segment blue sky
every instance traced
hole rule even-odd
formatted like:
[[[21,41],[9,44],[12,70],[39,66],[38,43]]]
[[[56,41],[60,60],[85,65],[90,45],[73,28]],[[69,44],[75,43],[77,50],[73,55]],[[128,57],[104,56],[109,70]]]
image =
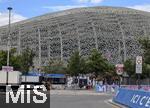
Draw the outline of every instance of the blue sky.
[[[124,7],[128,7],[141,10],[148,11],[150,12],[150,0],[0,0],[0,25],[4,25],[4,23],[7,23],[8,14],[7,7],[9,6],[13,7],[13,19],[12,17],[13,22],[14,22],[30,18],[41,15],[47,13],[63,10],[72,8],[81,7],[98,6],[115,6]]]

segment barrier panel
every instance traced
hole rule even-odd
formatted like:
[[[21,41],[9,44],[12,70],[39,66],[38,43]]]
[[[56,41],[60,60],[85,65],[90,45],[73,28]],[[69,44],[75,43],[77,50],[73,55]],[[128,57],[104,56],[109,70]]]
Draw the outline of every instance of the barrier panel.
[[[147,91],[135,90],[124,89],[120,88],[117,92],[113,99],[113,101],[129,107],[132,108],[150,108],[150,92]]]
[[[97,85],[99,84],[95,85],[95,91],[97,92],[101,92],[112,93],[110,94],[115,93],[116,93],[117,89],[118,91],[119,86],[117,85]]]
[[[132,90],[138,90],[138,85],[123,85],[120,87]],[[150,91],[150,85],[140,85],[140,90]]]

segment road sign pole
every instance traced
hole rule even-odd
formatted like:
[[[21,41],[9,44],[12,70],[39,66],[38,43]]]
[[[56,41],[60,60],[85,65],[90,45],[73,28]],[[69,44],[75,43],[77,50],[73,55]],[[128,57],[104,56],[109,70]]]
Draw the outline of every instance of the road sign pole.
[[[121,75],[119,75],[119,89],[121,86]]]
[[[142,56],[137,56],[136,59],[136,72],[138,79],[137,77],[138,83],[137,81],[138,85],[138,89],[142,88],[140,86],[141,83],[140,78],[140,74],[142,74]]]
[[[8,77],[9,79],[8,75],[9,75],[7,70],[6,75],[7,75],[6,79],[7,77],[6,81],[6,85],[8,85]]]
[[[140,74],[136,74],[138,75],[138,91],[141,87],[140,88],[141,83],[140,78]]]

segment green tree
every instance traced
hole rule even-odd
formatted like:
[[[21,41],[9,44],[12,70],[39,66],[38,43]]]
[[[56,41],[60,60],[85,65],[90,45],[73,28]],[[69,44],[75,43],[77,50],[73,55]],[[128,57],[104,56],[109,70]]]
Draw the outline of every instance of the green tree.
[[[10,58],[9,65],[12,66],[13,66],[14,70],[18,70],[19,71],[21,66],[20,62],[21,64],[20,58],[21,60],[21,56],[16,54],[16,49],[14,48],[10,50]],[[6,66],[7,64],[7,51],[0,51],[0,68],[1,70],[2,66]]]
[[[21,61],[21,71],[25,73],[26,73],[30,70],[28,69],[33,66],[33,60],[35,56],[35,54],[31,49],[27,48],[22,52],[20,59]]]
[[[135,76],[135,62],[134,62],[130,59],[129,59],[125,61],[124,64],[124,69],[127,74],[128,74],[129,78],[129,85],[131,81],[131,78],[134,74]]]
[[[2,69],[2,66],[6,66],[7,64],[7,52],[5,51],[0,51],[0,69]]]
[[[149,78],[150,76],[150,64],[143,63],[143,68],[142,77],[147,78]]]
[[[147,36],[146,38],[143,38],[139,40],[140,44],[141,42],[142,48],[144,51],[144,63],[149,64],[150,64],[150,40]]]
[[[70,58],[67,66],[69,74],[74,76],[78,76],[76,75],[86,73],[86,62],[80,55],[78,51],[77,51],[74,53],[73,54]]]
[[[110,69],[109,68],[108,61],[103,57],[101,53],[100,53],[95,49],[93,49],[90,56],[89,56],[87,64],[89,69],[91,72],[95,72],[96,77],[98,75],[99,75],[103,76],[105,73],[106,72]]]
[[[10,50],[10,58],[9,65],[14,67],[14,70],[17,70],[23,72],[28,72],[30,67],[33,66],[33,60],[35,55],[31,49],[27,48],[23,51],[21,55],[18,55],[15,48],[14,48]],[[2,66],[6,66],[7,64],[7,51],[0,51],[0,68],[1,70]]]
[[[124,67],[125,73],[126,71],[129,76],[130,77],[135,74],[135,63],[130,59],[129,59],[125,61],[124,63]]]
[[[141,43],[143,51],[144,51],[144,53],[143,56],[144,54],[143,60],[144,58],[143,69],[142,76],[145,77],[149,78],[150,76],[150,41],[149,37],[145,37],[147,38],[142,38],[138,41]]]
[[[14,70],[21,71],[21,64],[22,60],[21,62],[21,56],[19,55],[14,55],[10,57],[10,66],[13,66]]]

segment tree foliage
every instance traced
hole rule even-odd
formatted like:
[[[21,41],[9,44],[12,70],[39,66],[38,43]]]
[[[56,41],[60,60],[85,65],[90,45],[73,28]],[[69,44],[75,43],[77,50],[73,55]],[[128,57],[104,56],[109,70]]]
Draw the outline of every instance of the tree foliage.
[[[144,51],[144,63],[149,64],[150,64],[150,39],[148,37],[140,39],[140,42],[142,46],[142,48]]]
[[[104,58],[102,54],[95,49],[94,48],[91,52],[90,56],[87,58],[86,59],[81,56],[80,56],[79,52],[75,52],[70,58],[69,63],[68,61],[68,65],[67,67],[69,71],[69,74],[73,75],[84,74],[93,73],[97,76],[99,75],[103,77],[108,76],[113,76],[115,74],[114,71],[114,65],[110,64],[107,60],[107,59]]]
[[[132,77],[135,73],[135,62],[132,61],[134,60],[129,59],[125,61],[124,64],[124,71],[130,76],[128,77]]]
[[[70,75],[77,76],[79,74],[86,73],[86,65],[85,61],[80,55],[78,51],[77,51],[74,53],[73,54],[70,58],[67,66],[68,70],[68,72]]]
[[[16,54],[16,49],[11,49],[10,52],[10,56],[9,65],[14,67],[15,70],[20,70],[20,62],[21,64],[20,58],[21,56]],[[0,51],[0,69],[2,69],[2,66],[6,66],[7,64],[7,51]]]
[[[21,61],[20,65],[21,67],[21,71],[25,73],[26,73],[30,70],[28,69],[33,66],[33,62],[35,55],[35,54],[31,49],[27,48],[22,52],[20,59]]]
[[[56,60],[50,59],[48,65],[43,67],[44,72],[49,73],[61,73],[65,74],[66,72],[66,67],[65,67],[63,62],[59,60]]]
[[[0,68],[1,70],[2,66],[6,66],[7,64],[7,52],[5,51],[0,51]]]
[[[144,51],[144,57],[143,60],[144,58],[143,69],[143,76],[146,77],[150,77],[150,39],[147,37],[145,38],[140,39],[139,43],[140,42],[141,43],[143,51]]]
[[[107,59],[104,58],[102,54],[95,49],[93,49],[90,56],[89,57],[88,62],[87,63],[90,71],[95,73],[97,77],[97,75],[103,75],[107,72],[109,72],[113,70],[114,69],[113,65],[109,64],[109,61],[108,63]]]
[[[144,63],[143,65],[143,69],[142,76],[145,78],[149,78],[150,76],[150,64],[148,64]]]
[[[34,55],[33,51],[28,48],[24,50],[21,55],[19,55],[16,53],[16,49],[11,49],[10,52],[10,60],[9,65],[14,67],[14,70],[17,70],[23,72],[28,72],[30,67],[31,66],[33,65],[33,61]],[[7,51],[0,51],[0,69],[2,69],[2,66],[6,66],[7,64]]]

